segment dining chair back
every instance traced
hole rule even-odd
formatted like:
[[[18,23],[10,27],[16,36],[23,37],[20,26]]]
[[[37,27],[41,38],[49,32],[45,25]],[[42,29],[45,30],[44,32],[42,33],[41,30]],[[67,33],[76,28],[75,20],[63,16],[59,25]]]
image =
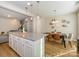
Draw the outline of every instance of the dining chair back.
[[[72,46],[73,34],[71,33],[69,33],[68,38],[69,45],[72,47]]]
[[[73,34],[71,33],[68,34],[68,39],[69,41],[73,40]]]

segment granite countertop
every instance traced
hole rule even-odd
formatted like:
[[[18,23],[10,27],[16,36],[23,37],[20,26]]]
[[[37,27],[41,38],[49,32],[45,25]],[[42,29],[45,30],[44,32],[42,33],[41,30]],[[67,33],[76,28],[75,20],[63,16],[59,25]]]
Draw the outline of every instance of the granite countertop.
[[[42,34],[34,33],[30,33],[24,32],[26,33],[20,32],[11,32],[9,33],[19,37],[33,41],[35,41],[40,39],[44,36]]]

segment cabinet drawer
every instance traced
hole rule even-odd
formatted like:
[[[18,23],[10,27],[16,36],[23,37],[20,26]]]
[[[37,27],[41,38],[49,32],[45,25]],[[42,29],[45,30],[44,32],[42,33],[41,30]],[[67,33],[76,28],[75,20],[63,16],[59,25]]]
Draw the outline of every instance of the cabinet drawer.
[[[25,42],[23,43],[30,46],[34,46],[34,42],[30,41],[29,41],[26,39],[22,40]]]
[[[23,44],[25,42],[23,40],[25,39],[18,37],[17,36],[17,41]]]

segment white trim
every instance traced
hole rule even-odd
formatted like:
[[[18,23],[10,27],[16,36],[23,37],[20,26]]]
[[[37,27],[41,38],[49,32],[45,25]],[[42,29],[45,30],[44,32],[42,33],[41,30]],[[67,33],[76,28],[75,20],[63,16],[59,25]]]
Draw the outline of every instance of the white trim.
[[[56,57],[62,56],[75,51],[76,50],[70,50],[70,51],[63,53],[59,55],[53,56]]]

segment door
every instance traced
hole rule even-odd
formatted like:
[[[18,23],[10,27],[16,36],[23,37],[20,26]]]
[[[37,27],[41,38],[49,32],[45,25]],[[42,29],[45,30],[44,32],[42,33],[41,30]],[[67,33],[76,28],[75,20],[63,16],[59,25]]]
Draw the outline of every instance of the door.
[[[9,45],[12,49],[13,47],[13,36],[11,35],[9,35]]]
[[[33,47],[29,45],[25,44],[24,45],[24,57],[34,57],[33,54]]]
[[[17,37],[13,36],[13,48],[16,52],[17,50]]]
[[[18,39],[17,44],[17,52],[20,56],[24,56],[24,45],[22,41],[24,39],[18,38],[17,41]]]

